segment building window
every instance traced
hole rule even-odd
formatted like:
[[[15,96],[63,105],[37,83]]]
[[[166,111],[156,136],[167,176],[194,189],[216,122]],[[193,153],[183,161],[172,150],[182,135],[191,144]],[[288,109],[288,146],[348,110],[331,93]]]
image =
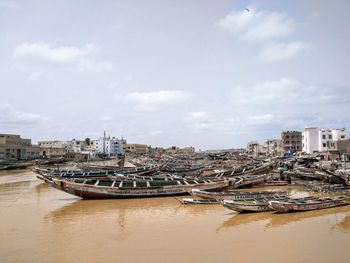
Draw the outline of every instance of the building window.
[[[332,135],[329,135],[329,139],[332,139]]]
[[[322,139],[326,139],[326,135],[322,135]]]
[[[323,143],[323,147],[326,147],[326,143]]]
[[[345,135],[341,135],[341,139],[345,139]]]

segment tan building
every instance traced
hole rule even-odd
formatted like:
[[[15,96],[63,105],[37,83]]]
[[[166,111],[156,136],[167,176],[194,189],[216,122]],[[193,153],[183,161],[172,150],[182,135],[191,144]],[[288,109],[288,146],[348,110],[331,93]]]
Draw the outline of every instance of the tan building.
[[[67,151],[66,150],[65,148],[55,147],[40,147],[40,156],[52,158],[55,157],[63,157],[65,156]]]
[[[145,144],[125,144],[125,151],[131,153],[143,154],[147,154],[149,151],[149,146]]]
[[[280,146],[282,151],[285,153],[289,152],[302,151],[302,133],[299,131],[283,131],[281,134]]]
[[[33,146],[31,143],[31,139],[24,139],[19,136],[21,135],[4,134],[0,134],[0,159],[28,159],[35,158],[39,157],[39,153],[40,151],[38,146]]]

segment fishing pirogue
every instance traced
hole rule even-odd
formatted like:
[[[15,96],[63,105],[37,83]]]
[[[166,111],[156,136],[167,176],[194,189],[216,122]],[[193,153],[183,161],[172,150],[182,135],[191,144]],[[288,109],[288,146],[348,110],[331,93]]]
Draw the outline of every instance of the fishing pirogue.
[[[230,180],[224,179],[198,180],[145,180],[141,181],[129,180],[110,180],[106,179],[98,180],[91,180],[73,179],[69,180],[61,179],[53,179],[52,185],[56,188],[73,195],[86,199],[134,198],[155,197],[183,195],[188,194],[192,189],[207,190],[214,190],[227,188],[230,184]]]
[[[291,199],[283,201],[269,201],[269,205],[272,209],[282,213],[290,212],[295,211],[305,211],[322,209],[335,207],[344,205],[348,205],[350,203],[350,199],[342,196],[333,197],[317,198],[318,197],[307,199],[308,200]]]
[[[223,206],[234,211],[242,213],[253,212],[260,212],[273,211],[274,209],[269,205],[269,201],[283,201],[288,200],[288,196],[268,196],[270,197],[265,197],[257,198],[242,200],[223,200],[222,203]],[[304,201],[314,197],[304,197],[297,200],[302,200]]]
[[[206,198],[220,200],[246,200],[246,199],[270,197],[279,196],[285,196],[286,198],[287,193],[286,191],[272,190],[261,191],[241,192],[232,191],[218,192],[212,192],[206,191],[199,189],[193,189],[191,192],[192,195],[197,196],[202,198]]]

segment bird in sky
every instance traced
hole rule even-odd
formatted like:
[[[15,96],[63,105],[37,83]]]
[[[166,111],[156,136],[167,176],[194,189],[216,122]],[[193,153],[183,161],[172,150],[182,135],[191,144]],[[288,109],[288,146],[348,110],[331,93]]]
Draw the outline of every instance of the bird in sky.
[[[251,11],[247,8],[244,9],[248,12],[249,12]]]

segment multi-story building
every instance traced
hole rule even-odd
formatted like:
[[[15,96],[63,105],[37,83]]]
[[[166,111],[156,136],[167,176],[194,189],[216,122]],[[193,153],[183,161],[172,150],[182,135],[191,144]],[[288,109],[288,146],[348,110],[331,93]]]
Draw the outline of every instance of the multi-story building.
[[[95,146],[95,149],[96,153],[100,154],[104,154],[110,156],[115,156],[119,154],[123,154],[126,143],[126,139],[118,139],[114,137],[110,138],[110,136],[106,137],[107,136],[104,136],[93,142]]]
[[[0,134],[0,159],[25,159],[38,158],[39,156],[39,147],[37,146],[33,146],[31,142],[31,139],[24,139],[19,136],[21,135],[4,134]]]
[[[74,139],[73,140],[67,141],[66,144],[66,148],[67,152],[69,152],[80,153],[82,150],[82,141],[81,141]]]
[[[303,133],[303,151],[307,153],[311,153],[317,151],[321,152],[326,151],[337,151],[338,149],[336,141],[344,141],[350,139],[345,128],[339,129],[330,129],[310,128],[306,128]]]
[[[279,140],[275,139],[267,139],[265,142],[266,153],[271,156],[275,156],[279,155]]]
[[[305,129],[302,133],[302,148],[303,152],[310,153],[317,151],[319,151],[319,128],[311,127],[309,128],[305,128]]]
[[[281,138],[280,142],[281,150],[285,153],[289,153],[299,151],[303,150],[302,149],[302,133],[298,131],[283,131],[281,134]]]

